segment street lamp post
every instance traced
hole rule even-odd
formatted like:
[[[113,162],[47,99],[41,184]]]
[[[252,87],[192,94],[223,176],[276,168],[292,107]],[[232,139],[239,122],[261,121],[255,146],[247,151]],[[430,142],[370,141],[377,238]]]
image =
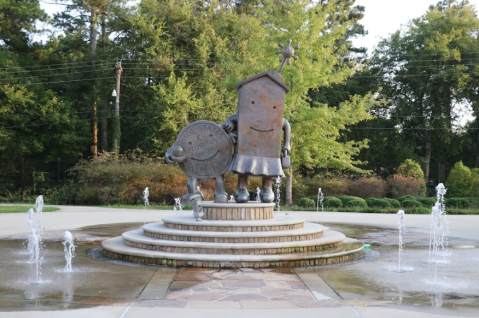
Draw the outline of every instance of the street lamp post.
[[[120,126],[120,116],[119,112],[120,94],[120,80],[122,72],[121,61],[117,61],[115,65],[116,69],[116,89],[112,91],[112,96],[116,98],[115,105],[114,123],[113,130],[113,142],[112,151],[119,155],[120,145],[120,139],[121,135]]]

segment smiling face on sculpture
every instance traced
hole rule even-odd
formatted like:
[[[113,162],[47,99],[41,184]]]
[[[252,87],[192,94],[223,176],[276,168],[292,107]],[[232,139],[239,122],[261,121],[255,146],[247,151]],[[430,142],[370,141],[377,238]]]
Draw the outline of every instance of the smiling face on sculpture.
[[[245,84],[240,89],[238,105],[238,140],[235,153],[245,155],[275,158],[279,157],[281,149],[281,141],[284,110],[285,90],[268,76],[264,76]]]

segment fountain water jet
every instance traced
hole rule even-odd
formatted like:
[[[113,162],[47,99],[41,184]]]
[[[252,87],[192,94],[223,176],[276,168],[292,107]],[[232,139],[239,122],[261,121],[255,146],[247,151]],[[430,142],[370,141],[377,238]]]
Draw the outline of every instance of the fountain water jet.
[[[75,257],[75,251],[74,238],[71,232],[65,230],[64,235],[64,241],[62,242],[64,246],[64,250],[66,262],[65,271],[68,272],[72,272],[72,258]]]
[[[275,202],[275,206],[274,210],[279,212],[280,210],[280,187],[282,179],[281,176],[278,175],[276,179],[275,180],[275,185],[276,195]]]
[[[429,254],[429,263],[436,263],[439,261],[436,257],[443,256],[443,262],[446,255],[447,257],[447,236],[449,232],[448,227],[448,222],[446,213],[444,200],[444,196],[447,190],[441,182],[436,188],[437,194],[437,201],[432,208],[431,217],[431,229],[430,233]]]
[[[181,202],[181,198],[179,197],[175,198],[174,199],[175,203],[174,208],[175,211],[179,210],[181,215],[183,211],[183,208]]]
[[[321,188],[318,188],[318,196],[316,206],[317,204],[316,209],[317,209],[316,212],[318,212],[319,208],[319,206],[321,206],[321,210],[323,213],[324,209],[323,204],[324,196],[321,190]]]
[[[34,284],[40,284],[41,280],[41,262],[43,258],[41,255],[42,240],[42,236],[44,229],[44,227],[42,211],[44,203],[42,194],[36,198],[36,200],[34,209],[29,209],[28,214],[27,225],[29,229],[28,241],[27,248],[30,255],[30,261],[34,263],[36,272]]]
[[[406,233],[406,228],[404,224],[404,217],[405,213],[402,209],[397,212],[398,218],[398,231],[399,229],[398,236],[398,268],[393,272],[402,273],[410,272],[411,270],[412,269],[407,269],[403,267],[402,268],[402,264],[403,244],[403,234]]]
[[[149,204],[149,190],[146,186],[143,192],[144,210],[144,224],[146,224],[146,208]]]

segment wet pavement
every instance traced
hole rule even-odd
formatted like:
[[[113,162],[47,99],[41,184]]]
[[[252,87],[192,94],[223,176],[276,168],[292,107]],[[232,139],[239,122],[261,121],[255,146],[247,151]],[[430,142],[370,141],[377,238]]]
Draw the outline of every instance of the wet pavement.
[[[63,230],[45,231],[40,283],[36,285],[36,267],[29,259],[25,243],[27,237],[25,233],[7,233],[0,241],[0,317],[116,317],[121,318],[160,314],[175,317],[186,315],[193,317],[262,317],[266,316],[289,317],[294,314],[306,317],[438,317],[479,317],[479,240],[468,237],[449,237],[448,252],[440,262],[429,262],[428,257],[429,236],[426,228],[412,228],[404,237],[405,248],[401,262],[403,273],[397,273],[398,261],[397,230],[385,222],[363,225],[340,223],[335,216],[322,224],[372,245],[362,260],[343,265],[285,269],[244,269],[232,270],[218,269],[172,268],[131,264],[110,260],[101,254],[99,246],[102,240],[141,226],[143,217],[137,211],[137,222],[106,224],[97,214],[99,225],[87,224],[76,229],[69,227],[76,240],[76,256],[73,260],[73,272],[65,272],[65,261],[62,242]],[[326,219],[327,214],[323,213],[322,218]]]

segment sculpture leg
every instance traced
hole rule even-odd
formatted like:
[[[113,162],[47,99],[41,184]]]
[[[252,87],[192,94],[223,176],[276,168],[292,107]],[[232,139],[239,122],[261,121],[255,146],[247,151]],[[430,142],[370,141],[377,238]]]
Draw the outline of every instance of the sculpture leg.
[[[274,198],[274,193],[272,187],[272,177],[263,177],[262,184],[262,190],[260,194],[261,200],[261,202],[265,203],[269,203],[273,202]]]
[[[214,200],[215,203],[227,203],[228,201],[228,196],[225,190],[224,179],[224,175],[221,175],[216,177],[216,184]]]
[[[239,174],[238,177],[238,187],[236,191],[235,192],[235,199],[237,203],[245,203],[249,201],[249,193],[247,190],[247,182],[248,176],[244,174]]]
[[[183,200],[184,204],[188,205],[192,204],[192,200],[198,197],[202,200],[204,200],[204,197],[201,191],[198,190],[197,185],[197,178],[191,177],[188,178],[187,186],[188,194],[187,194],[183,196]]]
[[[204,198],[202,192],[198,190],[197,183],[197,179],[193,177],[189,177],[188,180],[187,184],[188,194],[187,194],[183,196],[183,200],[184,204],[190,205],[191,204],[193,208],[193,215],[197,221],[201,221],[200,217],[202,216],[201,207],[201,202]]]

